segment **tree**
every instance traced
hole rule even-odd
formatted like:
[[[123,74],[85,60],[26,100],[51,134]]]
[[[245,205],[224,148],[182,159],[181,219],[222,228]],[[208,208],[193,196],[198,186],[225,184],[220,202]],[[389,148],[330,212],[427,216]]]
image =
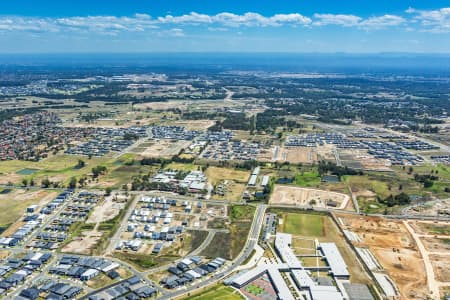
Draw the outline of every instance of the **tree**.
[[[28,184],[28,182],[26,178],[25,178],[23,179],[22,180],[22,184],[25,188]]]
[[[75,177],[71,177],[69,182],[68,187],[72,189],[76,188],[77,183],[77,179]]]
[[[44,178],[43,180],[42,178],[41,185],[43,188],[47,188],[49,187],[51,183],[49,179],[48,178]]]
[[[106,189],[105,187],[105,196],[110,196],[112,191],[112,188],[111,187],[107,187]]]
[[[81,168],[85,167],[85,162],[83,160],[79,159],[77,164],[76,167],[77,169],[81,169]]]
[[[98,166],[93,168],[92,169],[92,173],[94,178],[96,178],[100,175],[105,173],[107,169],[105,166]]]
[[[85,185],[85,178],[83,177],[81,177],[78,181],[79,186],[81,187]]]

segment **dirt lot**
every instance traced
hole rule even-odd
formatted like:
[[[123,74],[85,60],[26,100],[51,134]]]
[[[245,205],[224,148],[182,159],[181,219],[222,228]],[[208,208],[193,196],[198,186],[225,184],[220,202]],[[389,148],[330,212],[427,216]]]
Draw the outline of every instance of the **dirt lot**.
[[[260,149],[260,153],[257,155],[256,160],[261,161],[269,162],[273,161],[273,159],[275,148],[271,147],[273,148],[262,148]]]
[[[335,157],[333,153],[333,149],[336,148],[332,145],[326,145],[322,146],[316,147],[317,154],[320,159],[319,160],[323,159],[323,160],[335,161]]]
[[[136,108],[140,108],[158,110],[165,110],[174,108],[185,109],[186,109],[189,102],[185,101],[169,101],[167,102],[156,102],[144,103],[135,105]]]
[[[424,246],[428,251],[433,252],[443,252],[447,251],[450,252],[450,235],[448,239],[427,237],[421,238],[421,240],[424,245]],[[448,257],[447,260],[450,260],[450,257]]]
[[[124,207],[125,203],[119,203],[114,201],[114,196],[109,196],[101,203],[95,207],[92,213],[86,222],[87,223],[97,223],[112,219],[113,218],[119,214],[120,210]]]
[[[189,130],[205,130],[215,124],[215,120],[189,120],[185,121],[177,121],[171,122],[167,125],[183,126],[187,128]]]
[[[170,157],[179,153],[181,149],[186,148],[190,145],[191,141],[181,141],[161,140],[151,141],[151,142],[147,143],[149,146],[145,148],[139,147],[139,151],[142,149],[141,155],[147,157]]]
[[[430,255],[430,259],[432,263],[436,278],[440,281],[443,282],[450,282],[450,266],[449,259],[450,257],[447,255]]]
[[[312,163],[317,161],[317,153],[315,148],[307,147],[283,147],[279,149],[278,154],[276,158],[277,161],[283,161],[281,162],[287,161],[294,164],[303,163]]]
[[[61,251],[67,253],[85,254],[87,255],[91,254],[91,250],[96,244],[102,235],[102,233],[94,230],[92,231],[86,231],[82,233],[82,236],[76,238],[68,244],[67,245],[63,247]]]
[[[414,240],[401,222],[392,221],[376,217],[365,217],[336,214],[344,223],[343,227],[356,233],[364,241],[357,245],[363,247],[368,247],[389,275],[395,282],[400,291],[401,295],[407,299],[424,299],[427,295],[427,282],[425,269],[423,261]]]
[[[337,202],[337,208],[344,209],[349,201],[349,196],[344,194],[328,191],[305,188],[295,187],[289,186],[277,185],[274,190],[271,196],[270,201],[271,204],[283,204],[301,206],[307,206],[312,205],[310,201],[314,200],[315,202],[314,206],[319,207],[327,207],[326,203],[330,200]]]
[[[435,236],[448,235],[450,240],[450,224],[447,222],[436,222],[426,221],[422,221],[420,222],[412,222],[410,223],[416,233],[422,235],[431,235]]]

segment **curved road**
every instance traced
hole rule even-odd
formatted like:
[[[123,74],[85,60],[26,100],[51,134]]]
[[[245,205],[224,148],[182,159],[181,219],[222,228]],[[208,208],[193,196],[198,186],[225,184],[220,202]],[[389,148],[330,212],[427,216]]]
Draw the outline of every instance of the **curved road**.
[[[196,285],[183,289],[167,293],[157,298],[163,300],[168,300],[176,298],[184,295],[206,286],[213,284],[220,280],[221,280],[233,272],[237,266],[241,265],[250,255],[253,249],[257,243],[263,222],[264,216],[267,206],[265,205],[258,205],[253,220],[245,246],[241,252],[232,262],[226,269],[214,275],[210,278]]]

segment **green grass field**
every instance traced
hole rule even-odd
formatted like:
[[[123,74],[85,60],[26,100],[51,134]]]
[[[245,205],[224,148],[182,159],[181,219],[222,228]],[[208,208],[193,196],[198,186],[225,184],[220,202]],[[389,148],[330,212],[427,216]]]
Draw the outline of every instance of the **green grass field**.
[[[303,187],[315,187],[321,184],[321,178],[318,172],[312,172],[304,172],[296,174],[295,177],[294,184]]]
[[[282,232],[304,236],[319,237],[324,235],[323,230],[323,216],[321,215],[310,214],[298,213],[284,213],[283,216]]]
[[[173,163],[169,163],[165,168],[167,170],[174,170],[185,171],[189,171],[198,170],[199,166],[195,165],[191,163],[179,163],[171,162]]]
[[[243,220],[252,220],[254,215],[255,209],[253,206],[247,205],[232,205],[230,209],[230,217],[232,221],[234,220],[238,220],[242,221]]]
[[[216,285],[206,290],[202,291],[195,295],[184,298],[186,300],[209,300],[213,299],[218,300],[240,300],[244,299],[244,297],[240,295],[237,291],[230,287],[227,287],[223,285]]]

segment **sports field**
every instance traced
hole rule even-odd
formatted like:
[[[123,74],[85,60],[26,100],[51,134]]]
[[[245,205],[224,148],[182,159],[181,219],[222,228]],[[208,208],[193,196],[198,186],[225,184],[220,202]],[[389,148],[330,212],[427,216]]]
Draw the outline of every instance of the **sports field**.
[[[287,233],[305,236],[315,236],[313,237],[323,236],[323,220],[324,216],[318,215],[309,214],[291,213],[285,213],[283,216],[283,223],[280,227],[281,231]]]

